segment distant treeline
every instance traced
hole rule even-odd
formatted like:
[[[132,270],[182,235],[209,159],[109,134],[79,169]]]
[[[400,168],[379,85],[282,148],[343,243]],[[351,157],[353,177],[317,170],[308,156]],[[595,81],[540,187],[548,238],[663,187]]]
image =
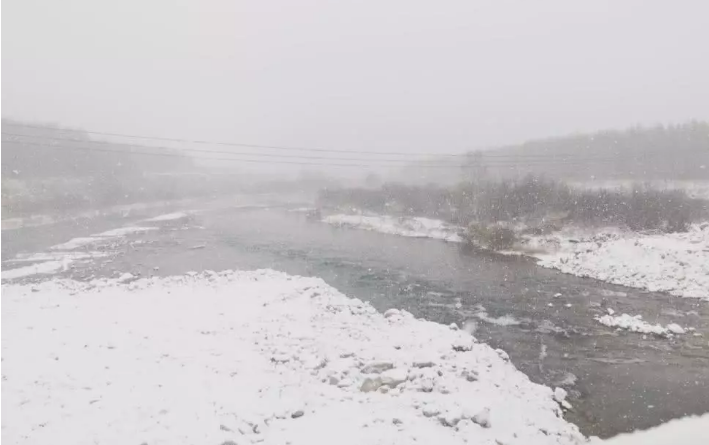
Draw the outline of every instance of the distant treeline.
[[[2,174],[27,178],[69,177],[75,178],[86,177],[122,177],[139,176],[146,172],[166,172],[183,170],[189,170],[192,166],[191,160],[183,157],[136,155],[131,153],[138,151],[146,151],[123,143],[108,143],[104,141],[97,141],[84,131],[46,125],[28,126],[24,123],[2,118]],[[180,152],[174,150],[159,149],[161,153],[175,154]]]
[[[609,180],[709,180],[709,122],[693,121],[675,125],[660,125],[652,127],[635,127],[623,130],[613,130],[543,139],[486,150],[471,152],[461,164],[461,171],[454,173],[417,168],[411,171],[412,175],[421,178],[425,182],[451,183],[451,178],[466,180],[491,179],[519,179],[529,174],[578,181]]]
[[[37,212],[70,212],[77,209],[142,201],[172,199],[208,192],[210,187],[192,177],[177,177],[170,173],[191,173],[194,169],[191,159],[178,156],[161,156],[139,155],[134,152],[147,150],[126,144],[95,140],[82,130],[69,129],[44,125],[28,126],[21,122],[2,119],[2,198],[3,218]],[[180,154],[176,150],[152,150],[161,153]]]
[[[560,178],[635,179],[639,180],[668,179],[688,180],[699,179],[709,180],[709,122],[696,121],[677,125],[660,125],[652,127],[635,127],[624,130],[607,131],[531,141],[520,145],[503,147],[494,154],[515,156],[527,160],[516,167],[513,172],[517,177],[532,174],[542,174]],[[491,176],[506,176],[505,172],[510,173],[505,165],[497,166],[490,159],[488,171]]]

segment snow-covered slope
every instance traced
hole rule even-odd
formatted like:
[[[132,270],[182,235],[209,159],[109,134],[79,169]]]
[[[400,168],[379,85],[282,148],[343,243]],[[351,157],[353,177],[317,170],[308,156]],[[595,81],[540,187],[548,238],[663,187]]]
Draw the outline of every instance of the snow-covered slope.
[[[560,392],[533,383],[510,363],[504,352],[476,342],[470,334],[454,328],[419,320],[404,311],[391,310],[382,315],[364,302],[346,297],[316,278],[304,278],[267,271],[208,273],[166,278],[152,278],[124,283],[95,281],[91,283],[53,280],[32,286],[3,285],[3,442],[30,444],[62,443],[81,444],[181,444],[185,443],[348,444],[474,443],[479,444],[571,444],[585,441],[575,427],[561,417]]]

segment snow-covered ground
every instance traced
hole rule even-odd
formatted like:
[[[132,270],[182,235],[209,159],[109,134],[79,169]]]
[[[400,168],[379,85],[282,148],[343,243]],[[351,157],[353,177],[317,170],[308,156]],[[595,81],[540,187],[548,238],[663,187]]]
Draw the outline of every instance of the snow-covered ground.
[[[264,270],[251,272],[195,273],[179,277],[83,282],[53,280],[36,285],[3,285],[3,400],[2,435],[3,443],[142,444],[221,443],[334,444],[388,443],[573,444],[585,441],[575,426],[563,420],[559,404],[564,402],[565,391],[534,384],[510,363],[506,353],[479,343],[465,331],[418,319],[405,311],[389,310],[383,315],[362,301],[348,298],[318,279],[289,276],[278,272]]]
[[[709,223],[691,225],[689,232],[665,234],[642,234],[611,229],[593,232],[568,229],[549,235],[528,237],[525,244],[525,250],[538,259],[541,266],[556,269],[573,275],[590,277],[616,284],[656,291],[667,292],[678,296],[698,298],[709,301]]]
[[[461,238],[458,234],[459,228],[439,220],[420,217],[398,217],[383,215],[358,215],[337,214],[323,217],[323,222],[337,226],[341,226],[374,231],[389,234],[410,237],[439,239],[451,242],[460,242]]]
[[[669,293],[677,296],[699,298],[709,301],[709,223],[693,224],[688,232],[678,233],[643,234],[612,228],[597,230],[569,228],[547,235],[525,236],[516,250],[507,253],[521,253],[537,258],[541,266],[556,269],[576,276],[589,277],[619,285]],[[397,217],[383,215],[371,216],[338,214],[325,217],[324,222],[335,225],[375,231],[394,235],[440,239],[453,242],[460,242],[460,228],[436,219]]]

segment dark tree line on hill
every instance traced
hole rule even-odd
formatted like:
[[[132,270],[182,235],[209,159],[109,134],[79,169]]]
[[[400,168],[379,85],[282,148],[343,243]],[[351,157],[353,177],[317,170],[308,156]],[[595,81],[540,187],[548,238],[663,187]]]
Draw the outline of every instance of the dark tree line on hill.
[[[27,127],[22,123],[2,118],[2,174],[34,178],[65,177],[124,177],[139,176],[146,172],[159,172],[187,170],[193,165],[189,159],[182,157],[139,155],[132,153],[146,150],[122,143],[111,144],[96,140],[82,130],[47,126]],[[161,149],[160,153],[179,154],[179,152]]]
[[[30,126],[12,120],[2,119],[2,196],[3,217],[38,212],[60,212],[92,207],[150,200],[180,198],[187,190],[199,188],[194,180],[170,178],[167,174],[173,172],[189,172],[194,170],[191,159],[169,154],[180,154],[177,150],[149,149],[121,143],[98,141],[82,130],[61,128],[44,125]],[[138,154],[147,151],[165,153],[169,156],[157,156]]]
[[[687,123],[672,125],[660,125],[652,127],[635,127],[624,130],[614,130],[537,140],[505,147],[492,151],[477,152],[468,159],[469,170],[473,176],[486,175],[491,178],[519,178],[529,174],[542,174],[553,178],[584,180],[592,179],[673,180],[709,180],[709,122],[693,121]]]

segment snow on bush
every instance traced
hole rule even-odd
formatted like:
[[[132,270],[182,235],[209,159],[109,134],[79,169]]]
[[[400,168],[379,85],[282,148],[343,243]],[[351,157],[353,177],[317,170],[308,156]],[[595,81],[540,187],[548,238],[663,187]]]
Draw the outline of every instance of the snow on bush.
[[[295,277],[272,271],[207,273],[174,277],[142,279],[123,284],[102,279],[87,283],[57,280],[32,286],[8,285],[3,287],[3,439],[9,443],[136,444],[219,443],[328,444],[394,443],[573,444],[585,441],[575,426],[562,419],[560,392],[533,383],[510,363],[507,354],[479,342],[462,330],[416,319],[409,313],[393,309],[382,315],[367,303],[346,297],[319,279]]]

